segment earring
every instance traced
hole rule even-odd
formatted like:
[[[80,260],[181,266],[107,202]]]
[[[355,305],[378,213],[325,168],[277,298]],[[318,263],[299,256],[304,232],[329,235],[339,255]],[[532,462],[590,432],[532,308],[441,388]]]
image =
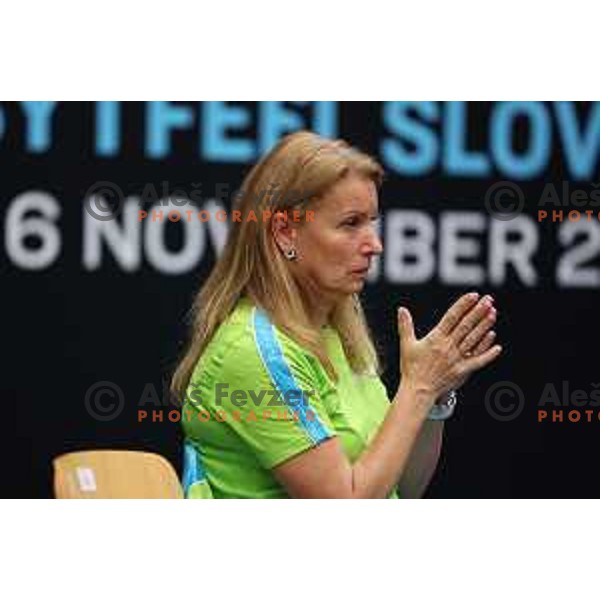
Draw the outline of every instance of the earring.
[[[296,249],[292,247],[285,251],[284,255],[287,260],[292,261],[297,259],[297,253]]]

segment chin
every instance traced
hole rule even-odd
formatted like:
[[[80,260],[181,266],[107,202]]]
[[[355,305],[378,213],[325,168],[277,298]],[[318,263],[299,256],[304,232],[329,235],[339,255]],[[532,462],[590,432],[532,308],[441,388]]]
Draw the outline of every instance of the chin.
[[[327,291],[326,296],[332,300],[336,301],[342,300],[352,295],[361,292],[365,284],[365,279],[355,279],[357,280],[341,282],[335,287],[329,287]]]
[[[364,288],[365,282],[364,280],[361,280],[348,285],[346,289],[344,291],[346,295],[349,295],[354,294],[359,292]]]

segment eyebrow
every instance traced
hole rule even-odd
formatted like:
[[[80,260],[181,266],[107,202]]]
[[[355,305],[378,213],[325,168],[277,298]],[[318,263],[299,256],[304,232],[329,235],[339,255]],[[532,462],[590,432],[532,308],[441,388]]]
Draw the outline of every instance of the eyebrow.
[[[369,218],[379,218],[382,214],[380,210],[379,210],[374,213],[362,211],[356,209],[352,209],[348,211],[343,213],[342,214],[342,218],[353,216],[365,216]]]

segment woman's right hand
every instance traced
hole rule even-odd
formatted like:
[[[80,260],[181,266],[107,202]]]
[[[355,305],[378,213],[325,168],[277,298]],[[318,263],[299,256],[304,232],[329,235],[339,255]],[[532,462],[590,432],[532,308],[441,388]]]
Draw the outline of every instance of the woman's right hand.
[[[502,349],[500,345],[490,346],[493,339],[493,333],[489,331],[495,322],[496,314],[491,296],[486,296],[480,299],[476,292],[461,296],[445,314],[437,326],[421,339],[416,339],[412,318],[409,310],[403,307],[398,310],[398,328],[400,340],[400,359],[401,385],[417,392],[424,401],[424,409],[428,410],[438,397],[452,389],[459,388],[472,373],[486,366],[498,357]]]

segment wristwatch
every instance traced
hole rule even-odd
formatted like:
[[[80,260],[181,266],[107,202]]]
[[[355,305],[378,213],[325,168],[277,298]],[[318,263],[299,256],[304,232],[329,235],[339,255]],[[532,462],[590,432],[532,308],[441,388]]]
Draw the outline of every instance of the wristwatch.
[[[435,421],[446,420],[451,417],[454,412],[457,401],[457,392],[454,390],[450,390],[445,396],[442,402],[437,403],[433,405],[429,412],[427,419]]]

